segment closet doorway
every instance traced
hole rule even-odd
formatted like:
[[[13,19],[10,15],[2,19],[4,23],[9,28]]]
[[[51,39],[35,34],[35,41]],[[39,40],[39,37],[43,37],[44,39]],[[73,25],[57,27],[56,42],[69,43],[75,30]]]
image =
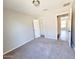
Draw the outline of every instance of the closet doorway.
[[[34,19],[33,21],[34,33],[35,38],[41,37],[40,36],[40,29],[39,20],[38,19]]]

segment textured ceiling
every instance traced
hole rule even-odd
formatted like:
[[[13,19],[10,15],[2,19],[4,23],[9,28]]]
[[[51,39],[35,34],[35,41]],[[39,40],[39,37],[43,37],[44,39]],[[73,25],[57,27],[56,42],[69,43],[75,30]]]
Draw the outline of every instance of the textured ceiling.
[[[47,11],[45,10],[46,8],[47,10],[48,11],[53,10],[57,8],[59,8],[65,3],[71,0],[39,0],[40,2],[40,6],[39,7],[35,7],[32,3],[32,0],[5,0],[3,1],[4,3],[4,8],[12,9],[16,11],[29,14],[35,17],[37,17],[41,15]]]

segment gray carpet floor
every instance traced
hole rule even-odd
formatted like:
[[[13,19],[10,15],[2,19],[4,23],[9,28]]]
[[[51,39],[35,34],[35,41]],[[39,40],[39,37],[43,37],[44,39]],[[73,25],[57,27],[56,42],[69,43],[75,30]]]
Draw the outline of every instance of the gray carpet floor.
[[[12,54],[13,58],[14,59],[75,59],[75,53],[73,49],[69,47],[67,42],[61,41],[57,40],[59,41],[56,40],[43,38],[40,38],[33,40],[30,42],[15,50],[8,54]]]

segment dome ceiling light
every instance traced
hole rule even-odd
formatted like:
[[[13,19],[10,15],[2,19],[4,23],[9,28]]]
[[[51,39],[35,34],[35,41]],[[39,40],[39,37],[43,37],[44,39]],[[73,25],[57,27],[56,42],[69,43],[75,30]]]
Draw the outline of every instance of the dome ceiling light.
[[[38,0],[33,0],[32,2],[35,7],[36,5],[36,7],[40,5],[40,1]]]

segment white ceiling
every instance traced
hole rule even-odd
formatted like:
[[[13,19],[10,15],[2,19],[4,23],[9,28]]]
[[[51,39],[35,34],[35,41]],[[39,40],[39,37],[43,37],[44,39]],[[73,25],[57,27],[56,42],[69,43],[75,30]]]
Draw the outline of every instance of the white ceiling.
[[[44,9],[48,9],[48,11],[51,10],[53,10],[60,7],[65,3],[69,1],[70,0],[39,0],[40,2],[40,6],[39,7],[35,7],[32,3],[32,0],[3,0],[4,4],[4,8],[12,9],[16,11],[29,14],[35,17],[37,17],[43,14],[44,13],[46,12],[42,10]]]

